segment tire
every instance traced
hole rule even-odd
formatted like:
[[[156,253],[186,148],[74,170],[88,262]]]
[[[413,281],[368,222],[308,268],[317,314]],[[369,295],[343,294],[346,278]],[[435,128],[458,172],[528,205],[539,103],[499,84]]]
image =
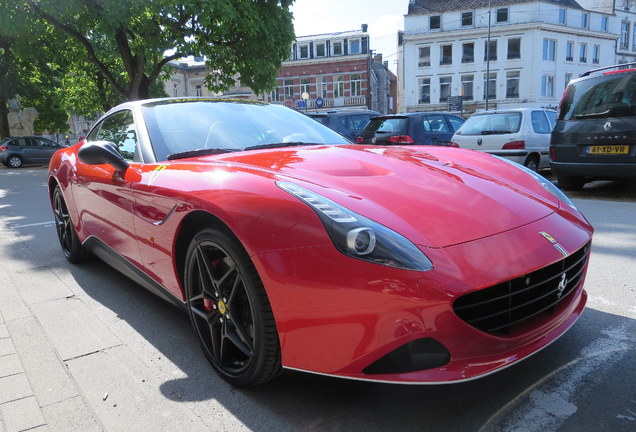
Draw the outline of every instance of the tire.
[[[530,155],[532,156],[528,156],[528,157],[524,163],[524,166],[531,170],[535,172],[539,172],[539,159],[534,156]]]
[[[191,241],[186,255],[184,281],[189,316],[205,355],[216,371],[230,384],[238,386],[253,386],[264,383],[278,376],[282,369],[279,340],[274,319],[268,299],[255,267],[239,241],[229,232],[212,228],[201,230]]]
[[[8,167],[15,168],[19,168],[22,166],[23,162],[22,158],[20,156],[16,155],[12,155],[8,157],[6,164]]]
[[[84,262],[89,257],[89,253],[79,241],[71,220],[60,186],[56,186],[53,195],[53,209],[57,234],[63,252],[68,261],[74,263]]]
[[[566,191],[576,191],[582,189],[582,188],[586,182],[582,177],[562,175],[557,175],[558,186],[562,189]]]

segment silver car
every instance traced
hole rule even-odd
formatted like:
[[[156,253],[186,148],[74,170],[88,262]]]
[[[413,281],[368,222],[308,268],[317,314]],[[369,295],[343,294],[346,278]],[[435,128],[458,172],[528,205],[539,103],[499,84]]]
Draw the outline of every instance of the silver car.
[[[27,163],[48,163],[54,153],[59,149],[65,146],[45,138],[34,136],[24,136],[22,137],[11,137],[4,140],[0,145],[0,162],[9,167],[14,168],[18,168]]]

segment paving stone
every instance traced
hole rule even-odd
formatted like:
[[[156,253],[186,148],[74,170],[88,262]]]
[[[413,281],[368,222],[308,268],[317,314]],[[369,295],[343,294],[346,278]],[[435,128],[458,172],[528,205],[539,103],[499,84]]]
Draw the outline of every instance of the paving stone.
[[[35,428],[39,426],[45,425],[45,420],[35,397],[31,397],[25,398],[10,402],[0,405],[0,408],[7,432],[17,432]]]
[[[28,376],[30,384],[41,405],[47,405],[77,396],[79,392],[75,382],[70,375],[66,367],[58,357],[42,329],[33,317],[11,321],[8,326],[22,365]]]
[[[43,407],[42,411],[50,431],[68,432],[66,431],[97,432],[103,430],[99,422],[90,408],[89,408],[81,397],[76,397]]]
[[[100,321],[95,316],[83,302],[73,296],[72,298],[55,300],[32,305],[32,309],[61,358],[65,360],[88,354],[121,344],[118,338]]]
[[[0,301],[0,313],[2,313],[4,323],[12,320],[27,317],[31,315],[31,313],[18,292],[13,285],[13,282],[9,276],[0,270],[0,297],[3,301]]]
[[[23,367],[17,354],[11,354],[0,358],[0,378],[3,377],[24,373]]]
[[[10,337],[9,336],[8,330],[3,320],[0,320],[0,339],[6,338]]]
[[[33,395],[32,390],[25,374],[21,372],[21,374],[12,375],[0,378],[0,396],[0,404],[15,400],[22,399]]]
[[[51,300],[64,298],[73,295],[73,292],[57,278],[56,274],[47,267],[39,267],[28,271],[27,273],[23,272],[16,272],[11,277],[16,288],[27,305]]]
[[[150,431],[167,430],[208,431],[204,423],[185,405],[178,401],[169,399],[159,391],[163,383],[124,345],[100,352],[74,359],[67,362],[69,369],[80,387],[87,401],[94,410],[106,430],[146,430]]]
[[[14,345],[11,339],[9,338],[3,338],[5,339],[0,339],[0,358],[7,355],[13,354],[16,352],[15,349]]]

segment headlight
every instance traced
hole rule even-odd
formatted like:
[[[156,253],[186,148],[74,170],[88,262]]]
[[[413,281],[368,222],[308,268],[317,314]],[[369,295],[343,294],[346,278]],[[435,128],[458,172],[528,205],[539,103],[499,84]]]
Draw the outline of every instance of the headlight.
[[[557,198],[565,203],[575,210],[579,211],[578,210],[572,201],[558,188],[551,182],[542,176],[537,173],[518,163],[506,158],[494,155],[490,155],[528,173],[538,182],[549,192]]]
[[[354,258],[395,268],[420,271],[427,271],[433,268],[431,261],[416,246],[403,236],[384,226],[352,211],[318,194],[298,185],[288,182],[278,181],[277,186],[304,202],[317,213],[334,245],[341,253]]]

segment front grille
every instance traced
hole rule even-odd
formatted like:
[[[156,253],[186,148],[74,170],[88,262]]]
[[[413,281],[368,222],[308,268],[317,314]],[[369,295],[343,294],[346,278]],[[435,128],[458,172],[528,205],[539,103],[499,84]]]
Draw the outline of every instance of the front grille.
[[[590,250],[589,243],[576,252],[558,262],[523,276],[459,297],[453,304],[454,311],[463,320],[480,330],[498,336],[510,336],[515,325],[529,323],[532,319],[536,319],[545,314],[553,313],[559,303],[568,297],[580,283]]]

